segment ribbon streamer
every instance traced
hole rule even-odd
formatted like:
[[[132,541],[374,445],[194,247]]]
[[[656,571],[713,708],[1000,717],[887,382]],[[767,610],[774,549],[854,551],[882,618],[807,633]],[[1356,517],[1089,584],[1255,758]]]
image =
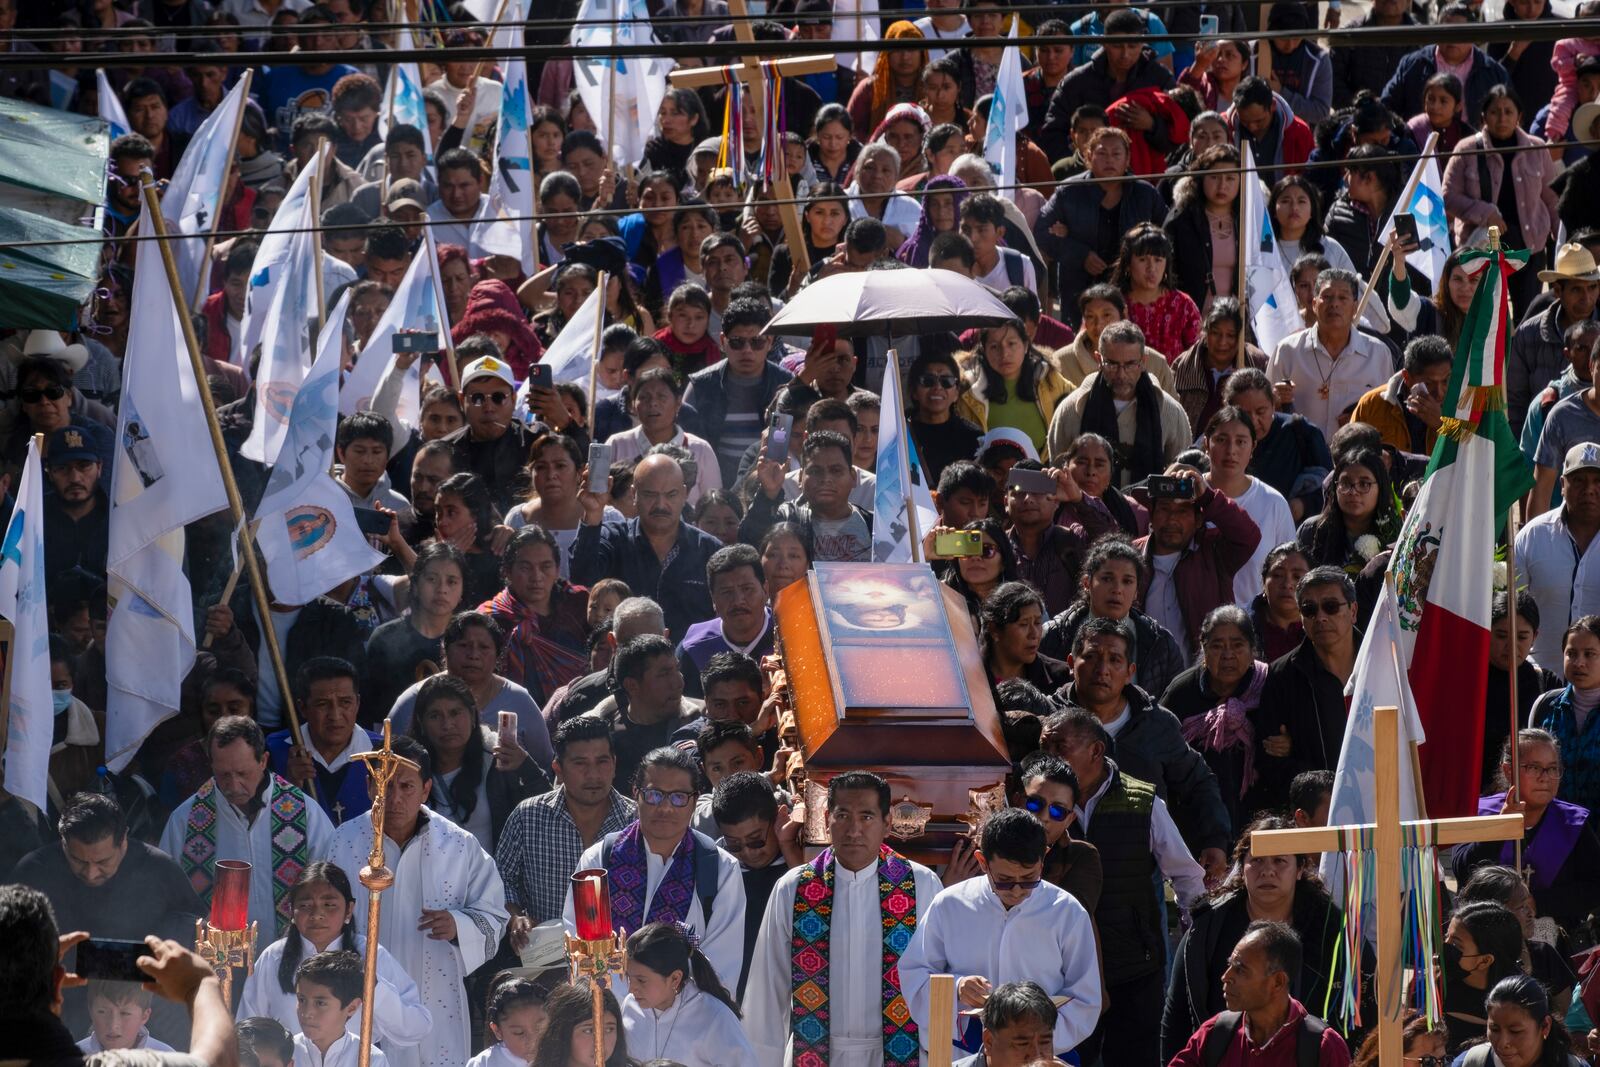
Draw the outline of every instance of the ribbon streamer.
[[[742,103],[744,87],[740,79],[729,70],[723,69],[722,76],[727,92],[721,142],[716,163],[717,169],[730,169],[735,188],[743,188],[749,180],[743,147],[743,132],[744,124]]]
[[[785,151],[786,121],[784,110],[783,79],[771,61],[762,61],[760,65],[763,77],[763,124],[760,155],[757,170],[757,177],[761,183],[770,187],[783,174],[786,167]]]

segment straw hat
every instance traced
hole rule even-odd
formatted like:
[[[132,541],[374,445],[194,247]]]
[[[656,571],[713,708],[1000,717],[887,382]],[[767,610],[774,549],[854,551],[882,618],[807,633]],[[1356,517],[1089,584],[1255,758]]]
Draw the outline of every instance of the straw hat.
[[[1592,253],[1583,245],[1574,242],[1562,245],[1556,255],[1553,270],[1541,270],[1538,274],[1539,281],[1552,282],[1567,280],[1600,281],[1600,270]]]

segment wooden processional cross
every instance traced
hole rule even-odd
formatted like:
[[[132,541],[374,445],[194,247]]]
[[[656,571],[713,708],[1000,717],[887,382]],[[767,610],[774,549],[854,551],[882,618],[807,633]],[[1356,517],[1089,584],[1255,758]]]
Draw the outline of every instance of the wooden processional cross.
[[[727,0],[732,24],[739,42],[751,47],[739,65],[728,67],[700,67],[673,72],[668,78],[673,86],[692,88],[724,84],[726,76],[737,77],[743,84],[744,92],[750,93],[765,106],[764,75],[761,62],[754,53],[758,45],[751,26],[745,0]],[[803,276],[811,264],[787,166],[784,162],[784,145],[768,146],[779,155],[778,176],[771,184],[783,222],[785,235],[796,277]],[[768,64],[774,74],[783,77],[833,71],[836,61],[832,54],[818,56],[781,59]],[[727,146],[730,152],[744,152],[743,144]],[[727,106],[734,103],[730,92]]]
[[[1402,921],[1405,909],[1402,884],[1402,848],[1451,845],[1477,841],[1521,840],[1525,821],[1520,813],[1401,822],[1399,813],[1400,803],[1398,708],[1380,707],[1374,709],[1376,824],[1256,831],[1251,834],[1250,853],[1261,856],[1329,852],[1370,851],[1375,852],[1376,976],[1380,1067],[1403,1067],[1403,1016]]]

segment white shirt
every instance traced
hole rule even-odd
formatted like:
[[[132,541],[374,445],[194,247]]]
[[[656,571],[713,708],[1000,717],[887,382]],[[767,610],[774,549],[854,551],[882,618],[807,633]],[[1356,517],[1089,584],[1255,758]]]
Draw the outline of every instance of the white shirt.
[[[744,919],[746,902],[741,867],[735,858],[718,847],[716,855],[718,871],[716,892],[708,924],[698,893],[690,901],[684,923],[699,937],[699,946],[727,990],[737,989],[743,970]],[[663,858],[643,844],[647,865],[644,915],[649,916],[650,905],[672,858]],[[604,837],[585,849],[578,864],[578,870],[603,867]],[[569,886],[563,911],[563,921],[569,932],[576,933],[573,897]],[[628,996],[626,981],[621,975],[613,976],[613,990],[620,1000]]]
[[[141,1049],[156,1052],[170,1052],[175,1051],[172,1046],[150,1036],[147,1028],[142,1028],[131,1049]],[[92,1031],[89,1035],[76,1043],[79,1050],[86,1054],[90,1054],[107,1051]]]
[[[1186,629],[1179,596],[1175,584],[1175,568],[1182,557],[1181,553],[1156,553],[1151,557],[1152,569],[1151,580],[1146,595],[1145,612],[1172,633],[1180,648],[1187,653],[1193,651],[1193,644]]]
[[[301,1033],[294,1034],[294,1067],[359,1067],[359,1034],[354,1034],[347,1030],[344,1035],[331,1044],[325,1054]],[[368,1067],[386,1067],[388,1061],[380,1049],[372,1048]]]
[[[904,239],[908,239],[914,233],[922,212],[918,201],[903,193],[893,192],[888,197],[881,220],[885,226],[898,230]],[[850,197],[849,210],[852,219],[867,218],[868,213],[862,201],[858,184],[854,182],[845,190]]]
[[[964,15],[960,16],[960,24],[956,29],[947,32],[939,29],[934,23],[934,17],[930,15],[916,19],[913,23],[923,36],[930,41],[956,40],[970,35],[970,27]],[[930,64],[946,55],[953,50],[929,46],[926,50]]]
[[[1515,545],[1516,574],[1539,604],[1541,625],[1530,654],[1535,664],[1563,678],[1562,634],[1572,621],[1600,610],[1600,535],[1591,540],[1587,549],[1580,553],[1564,520],[1565,507],[1557,507],[1530,520],[1518,532]]]
[[[331,761],[326,760],[312,742],[308,723],[301,723],[301,744],[311,755],[314,761],[330,773],[336,773],[349,763],[353,755],[370,751],[372,747],[370,736],[365,729],[358,727],[352,731],[351,740],[343,750]]]
[[[1003,252],[997,257],[995,266],[987,273],[975,279],[997,292],[1003,292],[1014,284],[1007,269],[1005,256]],[[1036,272],[1032,261],[1023,253],[1010,249],[1021,257],[1023,279],[1021,284],[1037,295],[1038,291]]]
[[[1293,334],[1281,341],[1268,360],[1265,372],[1272,383],[1287,379],[1295,385],[1295,410],[1321,429],[1329,440],[1339,427],[1339,415],[1352,407],[1366,391],[1387,382],[1395,370],[1389,350],[1379,341],[1352,329],[1347,345],[1337,358],[1332,357],[1319,339],[1316,326]],[[1325,382],[1328,392],[1326,399],[1320,394]]]
[[[248,861],[252,865],[249,895],[249,919],[258,923],[264,936],[274,936],[279,926],[273,898],[274,875],[272,806],[278,790],[269,777],[262,805],[251,821],[217,790],[214,794],[216,815],[215,860],[235,859]],[[308,861],[328,858],[335,828],[319,804],[307,797],[305,807]],[[169,817],[160,840],[160,848],[170,856],[181,856],[188,835],[187,822],[196,798],[190,795]]]
[[[744,1067],[755,1062],[756,1054],[733,1011],[690,981],[686,981],[672,1005],[664,1010],[643,1009],[631,993],[622,1004],[622,1016],[629,1052],[637,1061],[670,1060],[688,1067]]]
[[[1204,871],[1191,855],[1162,798],[1158,796],[1153,799],[1150,827],[1150,848],[1164,876],[1171,881],[1180,905],[1186,909],[1206,893]],[[1112,777],[1108,774],[1092,796],[1075,808],[1078,824],[1086,833],[1098,802],[1111,784]]]
[[[1247,476],[1249,488],[1233,501],[1250,516],[1262,533],[1256,551],[1234,577],[1234,603],[1247,608],[1263,588],[1261,565],[1270,551],[1278,545],[1296,540],[1296,528],[1287,501],[1277,490],[1252,476]]]
[[[421,1001],[416,984],[387,950],[380,944],[377,955],[377,980],[374,999],[374,1036],[386,1048],[416,1045],[432,1028],[432,1015]],[[280,938],[263,949],[244,985],[236,1013],[239,1018],[262,1016],[275,1019],[292,1034],[300,1032],[296,1008],[296,993],[284,991],[279,980],[279,967],[288,944],[287,938]],[[361,1018],[359,1011],[347,1021],[347,1031],[359,1033]],[[345,948],[342,935],[329,944],[328,952]],[[364,938],[350,949],[361,953],[364,949]],[[303,945],[302,960],[312,954],[312,947]]]
[[[960,979],[974,974],[987,978],[993,987],[1009,982],[1034,981],[1049,995],[1071,998],[1059,1008],[1054,1033],[1055,1050],[1065,1054],[1091,1035],[1100,1017],[1103,998],[1093,923],[1084,907],[1068,892],[1044,881],[1022,902],[1007,911],[986,875],[978,875],[940,891],[919,925],[899,964],[902,989],[927,1046],[930,1025],[930,981],[932,974],[949,973]],[[959,1000],[952,1015],[955,1034],[961,1031]]]
[[[488,194],[481,194],[478,206],[471,218],[465,220],[457,219],[445,206],[441,200],[436,200],[426,208],[426,217],[437,224],[432,227],[436,247],[448,244],[458,245],[468,250],[469,257],[473,259],[481,258],[488,254],[472,241],[472,230],[475,223],[485,217],[488,211]]]
[[[1115,739],[1131,720],[1131,707],[1125,700],[1118,715],[1108,722],[1103,724],[1108,733]]]
[[[883,1014],[882,984],[883,928],[876,864],[854,873],[835,863],[829,957],[830,1067],[881,1067]],[[786,1067],[790,1056],[793,955],[792,928],[796,888],[804,867],[789,870],[775,885],[760,928],[742,1005],[745,1029],[757,1053],[758,1067]],[[920,923],[942,888],[934,871],[913,862],[917,915]]]
[[[528,1067],[528,1062],[510,1053],[503,1044],[498,1042],[479,1053],[467,1062],[467,1067]]]
[[[687,507],[692,508],[705,493],[722,488],[721,468],[715,449],[707,440],[685,431],[680,427],[669,443],[688,450],[697,465],[695,485],[687,494]],[[613,462],[629,462],[643,456],[652,447],[642,426],[635,426],[610,437],[607,443],[613,446]]]

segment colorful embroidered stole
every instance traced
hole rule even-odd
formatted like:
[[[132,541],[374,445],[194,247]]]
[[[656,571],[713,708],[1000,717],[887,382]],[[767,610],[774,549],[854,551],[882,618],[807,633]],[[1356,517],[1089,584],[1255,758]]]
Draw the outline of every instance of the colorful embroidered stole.
[[[689,923],[689,906],[695,894],[694,834],[685,833],[651,901],[648,916],[644,913],[648,874],[647,859],[639,822],[635,820],[619,834],[610,853],[608,871],[613,929],[631,934],[651,922]]]
[[[794,1067],[826,1067],[829,1063],[831,1013],[828,988],[831,951],[830,931],[835,877],[832,851],[829,847],[801,870],[793,908],[791,1025]],[[916,1067],[920,1059],[919,1033],[901,993],[897,961],[911,939],[917,924],[915,871],[910,862],[883,845],[877,869],[883,934],[882,977],[884,1067]]]
[[[283,936],[292,916],[290,891],[309,860],[306,798],[302,792],[274,773],[272,780],[273,797],[270,806],[273,876],[272,891],[277,922],[273,937]],[[208,907],[213,883],[213,862],[217,857],[217,796],[213,778],[207,780],[197,792],[186,822],[186,834],[179,861],[197,894]]]

